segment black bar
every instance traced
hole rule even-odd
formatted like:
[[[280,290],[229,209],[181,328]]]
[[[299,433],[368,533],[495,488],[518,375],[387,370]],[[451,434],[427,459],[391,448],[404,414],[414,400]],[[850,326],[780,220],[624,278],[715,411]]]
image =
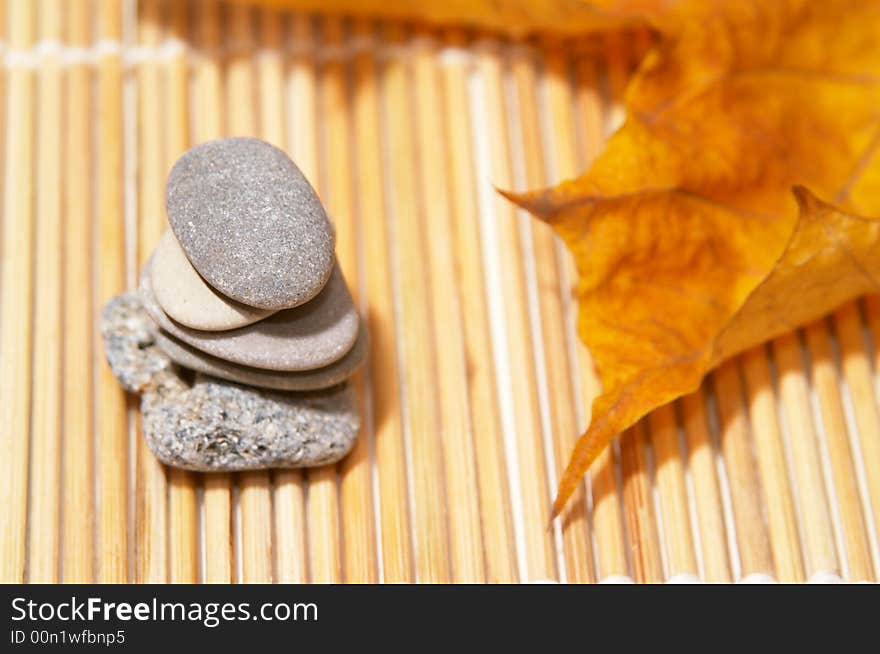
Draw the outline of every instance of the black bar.
[[[761,652],[769,636],[783,637],[788,645],[804,637],[814,649],[826,638],[836,651],[876,650],[880,589],[877,585],[833,586],[576,586],[554,585],[491,586],[311,586],[23,585],[2,587],[6,629],[0,640],[0,652],[78,647],[124,649],[169,647],[176,652],[187,643],[203,648],[297,651],[308,645],[334,652],[349,646],[437,651],[438,647],[475,651],[482,642],[519,651],[530,645],[543,652],[601,649],[629,651],[638,641],[659,651],[709,650],[738,643]],[[89,597],[96,608],[89,614]]]

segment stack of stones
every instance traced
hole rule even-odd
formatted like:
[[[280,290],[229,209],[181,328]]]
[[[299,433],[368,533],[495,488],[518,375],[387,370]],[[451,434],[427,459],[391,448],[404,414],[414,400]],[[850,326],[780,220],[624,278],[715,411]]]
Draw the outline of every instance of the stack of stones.
[[[293,162],[279,149],[253,138],[233,138],[209,142],[192,148],[176,162],[167,180],[166,207],[170,225],[140,275],[138,293],[116,296],[103,308],[102,331],[109,365],[126,390],[142,393],[143,433],[152,452],[166,464],[193,470],[220,471],[323,465],[340,459],[351,449],[359,429],[359,414],[348,379],[364,358],[368,339],[334,254],[335,233],[314,190]]]

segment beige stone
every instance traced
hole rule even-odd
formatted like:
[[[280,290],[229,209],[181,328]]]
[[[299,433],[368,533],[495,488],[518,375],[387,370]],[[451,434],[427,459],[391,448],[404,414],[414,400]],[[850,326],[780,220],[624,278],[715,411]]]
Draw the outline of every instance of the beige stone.
[[[152,258],[151,277],[153,291],[159,304],[169,317],[187,327],[205,331],[222,331],[247,326],[272,315],[275,311],[247,306],[224,296],[209,286],[193,267],[175,238],[171,229],[165,231]]]

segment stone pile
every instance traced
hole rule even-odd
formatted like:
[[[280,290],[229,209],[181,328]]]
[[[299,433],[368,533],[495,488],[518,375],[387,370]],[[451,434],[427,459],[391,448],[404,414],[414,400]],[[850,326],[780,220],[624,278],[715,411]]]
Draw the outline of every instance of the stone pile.
[[[292,161],[279,149],[253,138],[231,138],[204,143],[186,152],[172,168],[165,191],[169,227],[140,275],[138,293],[117,296],[103,309],[102,330],[109,366],[128,390],[142,393],[143,433],[151,450],[164,463],[193,470],[238,470],[319,465],[337,461],[349,451],[359,430],[359,418],[353,394],[346,381],[366,356],[367,336],[334,255],[335,233],[314,190]]]

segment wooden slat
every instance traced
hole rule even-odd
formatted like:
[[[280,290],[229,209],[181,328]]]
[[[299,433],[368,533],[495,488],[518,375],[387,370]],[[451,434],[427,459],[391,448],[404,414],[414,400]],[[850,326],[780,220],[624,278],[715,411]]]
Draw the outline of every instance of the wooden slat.
[[[630,553],[634,579],[641,583],[658,583],[664,580],[662,557],[655,518],[653,492],[647,458],[645,424],[643,420],[620,436],[621,463],[623,480],[623,496]]]
[[[161,95],[160,70],[156,60],[146,60],[137,69],[138,102],[138,148],[139,158],[137,251],[138,255],[138,275],[152,254],[165,226],[164,207],[164,189],[165,169],[164,144],[157,131],[165,129],[163,111],[167,106]],[[149,583],[161,583],[166,581],[168,572],[167,489],[166,471],[146,446],[138,419],[136,451],[137,462],[136,475],[137,500],[136,507],[137,581]],[[148,47],[157,45],[162,37],[163,28],[158,0],[142,0],[139,10],[138,39],[140,44]]]
[[[734,360],[721,365],[713,374],[716,401],[719,421],[720,439],[730,491],[731,500],[735,522],[741,573],[743,578],[753,575],[775,575],[773,560],[761,502],[762,493],[748,431],[748,417],[744,409],[738,361]]]
[[[561,475],[574,444],[577,433],[576,394],[573,386],[574,378],[568,350],[568,317],[564,301],[569,288],[557,262],[557,239],[548,225],[532,220],[531,231],[541,323],[541,337],[548,390],[547,396],[557,478]],[[529,188],[547,187],[546,167],[555,164],[554,151],[545,156],[542,145],[538,100],[536,92],[538,88],[532,49],[521,48],[515,55],[511,71],[516,82],[526,183]],[[585,489],[580,487],[561,523],[566,576],[569,582],[584,583],[592,580],[592,552],[587,532],[588,515]],[[571,123],[564,111],[569,105],[560,86],[566,82],[564,65],[559,54],[554,52],[555,70],[549,71],[547,83],[554,82],[555,118],[570,129]]]
[[[169,580],[173,583],[196,583],[199,579],[199,567],[198,476],[188,471],[168,467],[169,573]],[[183,50],[170,56],[164,64],[164,80],[166,91],[168,113],[165,134],[165,171],[169,170],[176,160],[189,146],[189,117],[190,113],[187,64],[185,54]],[[168,38],[183,42],[188,37],[188,3],[170,2],[163,7],[169,23]]]
[[[520,465],[514,472],[519,478],[525,546],[525,580],[558,579],[558,574],[552,537],[546,527],[550,518],[550,494],[547,479],[533,350],[538,335],[532,333],[529,311],[524,249],[521,239],[519,215],[508,201],[494,193],[493,216],[498,243],[507,345],[506,355],[509,366],[509,383],[514,415],[513,427]],[[497,43],[485,41],[477,47],[478,69],[482,83],[489,136],[492,184],[499,188],[513,188],[513,176],[509,127],[505,118],[509,113],[504,88],[504,57]]]
[[[273,477],[273,489],[275,580],[280,583],[304,583],[307,578],[305,502],[305,483],[302,471],[293,469],[275,471]],[[287,131],[285,121],[284,78],[284,62],[281,48],[285,23],[283,15],[267,10],[260,13],[259,19],[260,39],[266,50],[258,63],[258,71],[261,100],[259,107],[262,138],[287,151]]]
[[[194,139],[197,143],[222,136],[225,109],[222,102],[221,73],[218,58],[211,54],[221,43],[219,10],[217,3],[212,0],[202,0],[197,6],[195,23],[198,27],[198,43],[209,55],[199,60],[196,70],[196,114]],[[203,516],[204,526],[204,580],[209,583],[228,583],[235,577],[232,544],[232,518],[231,475],[218,473],[204,476]]]
[[[470,69],[470,57],[450,57],[443,65],[443,114],[446,124],[446,150],[448,159],[451,202],[450,208],[455,240],[455,266],[460,282],[460,297],[464,319],[463,330],[472,428],[474,433],[486,572],[486,581],[492,583],[509,583],[517,579],[515,552],[507,472],[498,403],[497,386],[493,361],[489,318],[486,303],[486,286],[475,177],[473,138],[467,75]],[[463,32],[451,30],[445,34],[444,45],[452,53],[462,54],[467,44]]]
[[[706,410],[706,399],[702,389],[681,399],[684,431],[688,449],[687,464],[693,484],[696,519],[702,557],[702,575],[706,581],[715,583],[730,582],[732,577],[721,495],[715,457],[716,453],[712,441]]]
[[[476,583],[486,581],[475,456],[474,435],[471,426],[461,307],[461,283],[455,272],[454,236],[450,213],[450,163],[444,155],[445,136],[442,115],[437,110],[441,103],[435,44],[426,31],[416,33],[417,42],[414,64],[417,145],[419,153],[419,194],[422,199],[423,232],[431,234],[428,256],[433,304],[433,341],[437,352],[443,355],[436,358],[440,423],[438,436],[441,445],[449,513],[448,520],[451,571],[450,580],[459,583]]]
[[[662,532],[667,554],[669,577],[686,576],[696,578],[699,572],[692,538],[684,472],[684,464],[679,445],[678,423],[674,405],[670,404],[657,409],[649,416],[650,438],[654,455],[655,479],[659,497],[659,502],[663,528]]]
[[[850,443],[850,439],[840,393],[838,373],[834,361],[831,342],[826,323],[822,320],[809,325],[805,330],[807,346],[811,362],[811,382],[817,397],[817,402],[820,409],[824,434],[841,527],[842,539],[850,581],[872,580],[873,572],[868,535]]]
[[[96,416],[97,533],[96,550],[97,567],[95,580],[104,583],[122,583],[130,579],[128,498],[130,493],[126,396],[107,364],[100,348],[95,348],[94,356],[98,361]],[[100,109],[95,177],[98,191],[97,206],[97,251],[102,254],[92,262],[97,288],[96,312],[100,310],[108,300],[126,288],[123,178],[123,115],[122,94],[123,72],[120,54],[109,50],[101,58],[98,69],[97,104]],[[97,38],[119,43],[122,33],[121,7],[112,0],[101,0],[98,6]],[[95,343],[100,342],[96,315],[93,319]],[[165,520],[156,521],[158,535],[164,535]]]
[[[271,498],[268,473],[264,471],[250,471],[239,474],[239,495],[240,519],[238,526],[240,533],[241,550],[239,556],[241,563],[241,581],[245,583],[269,583],[272,579],[272,521]],[[253,14],[248,6],[232,6],[227,14],[229,33],[227,39],[231,51],[226,68],[227,136],[259,136],[259,131],[254,103],[249,101],[256,93],[253,63]]]
[[[4,392],[0,402],[0,421],[4,454],[0,459],[0,482],[5,506],[0,515],[0,581],[7,583],[23,583],[26,555],[29,444],[31,425],[31,398],[33,330],[32,299],[33,285],[34,193],[34,73],[23,66],[8,69],[7,93],[8,105],[6,110],[7,128],[5,163],[2,248],[2,275],[0,279],[0,316],[3,320],[3,328],[0,332],[0,385]],[[28,49],[32,44],[35,33],[35,6],[28,0],[13,0],[9,7],[7,42],[12,49]]]
[[[64,171],[64,354],[63,363],[62,526],[61,579],[68,583],[90,583],[94,574],[94,410],[92,321],[94,317],[91,268],[94,255],[92,216],[93,200],[89,182],[94,156],[91,85],[93,76],[89,65],[83,62],[70,66],[67,71],[65,88]],[[65,27],[67,43],[84,48],[91,35],[91,9],[88,0],[78,0],[68,4]]]
[[[32,431],[30,457],[30,505],[28,569],[28,581],[34,583],[53,583],[57,582],[60,511],[61,377],[62,331],[62,260],[61,195],[57,193],[38,193],[36,197],[35,256],[39,264],[35,267]],[[36,186],[45,189],[61,187],[61,105],[62,73],[57,55],[49,53],[41,58],[37,85]],[[38,33],[41,39],[61,40],[61,5],[55,0],[41,0],[38,9]]]
[[[873,515],[875,538],[880,542],[880,411],[867,352],[858,304],[853,302],[834,313],[834,320],[840,351],[843,374],[853,407],[868,494],[867,502]]]
[[[354,60],[354,134],[358,206],[364,252],[365,286],[368,306],[367,319],[371,341],[367,367],[373,403],[368,413],[374,437],[383,581],[393,583],[413,582],[414,578],[413,545],[411,537],[404,437],[400,407],[399,364],[396,345],[397,333],[394,299],[389,227],[386,216],[385,170],[380,131],[379,73],[373,52],[366,47]],[[375,42],[372,23],[361,19],[353,27],[353,39],[370,46]]]
[[[443,460],[438,433],[439,419],[435,372],[437,368],[430,300],[432,291],[425,270],[427,258],[426,223],[421,215],[416,172],[414,168],[416,153],[409,91],[411,83],[408,57],[396,55],[389,58],[383,73],[384,125],[389,151],[389,175],[393,191],[389,204],[395,239],[395,255],[401,282],[398,287],[400,301],[403,399],[410,456],[414,539],[418,546],[415,555],[416,577],[419,582],[445,583],[451,580]],[[400,26],[391,25],[384,37],[393,46],[403,43],[404,33]]]
[[[776,410],[776,399],[773,391],[766,351],[762,345],[745,353],[742,358],[746,394],[748,398],[751,430],[764,498],[772,552],[778,582],[791,583],[803,581],[804,574],[793,502]]]
[[[361,307],[360,243],[353,184],[353,163],[350,144],[352,126],[351,105],[348,93],[348,66],[341,59],[330,59],[322,72],[323,107],[325,138],[323,152],[327,178],[325,204],[337,228],[336,255],[357,306]],[[353,449],[339,467],[341,475],[340,486],[344,580],[351,583],[375,583],[378,578],[370,457],[370,444],[367,431],[363,425]],[[328,18],[322,21],[323,42],[330,50],[344,46],[346,36],[339,18]],[[359,371],[350,381],[354,388],[362,411],[366,400],[363,374]]]
[[[789,443],[799,509],[799,519],[803,532],[803,554],[807,577],[818,573],[840,573],[834,540],[833,528],[827,502],[818,441],[812,417],[807,378],[803,366],[801,346],[797,332],[793,332],[775,341],[773,346],[777,368],[779,390],[784,406],[784,415],[788,425]]]

